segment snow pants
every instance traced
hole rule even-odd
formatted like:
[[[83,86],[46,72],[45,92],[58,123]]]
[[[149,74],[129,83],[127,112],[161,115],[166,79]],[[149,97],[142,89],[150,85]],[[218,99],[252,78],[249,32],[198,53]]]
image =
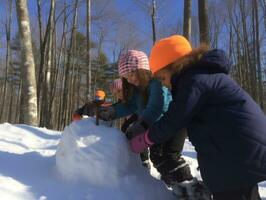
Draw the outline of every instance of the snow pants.
[[[163,180],[166,184],[170,186],[176,182],[182,182],[188,180],[192,180],[193,178],[189,166],[186,162],[182,157],[181,154],[187,134],[185,130],[182,130],[174,137],[170,139],[166,142],[162,144],[155,144],[148,150],[140,154],[141,161],[143,166],[149,167],[148,161],[149,157],[154,166],[158,171],[161,175],[161,180]],[[124,122],[120,130],[125,133],[128,127],[139,118],[134,114]],[[150,157],[149,155],[150,152]]]
[[[187,134],[185,130],[182,130],[174,137],[162,144],[160,144],[154,145],[150,147],[150,158],[154,166],[158,171],[161,175],[161,179],[168,185],[171,185],[176,182],[182,182],[186,180],[192,180],[193,178],[192,174],[191,173],[189,165],[186,162],[182,157],[181,154]]]

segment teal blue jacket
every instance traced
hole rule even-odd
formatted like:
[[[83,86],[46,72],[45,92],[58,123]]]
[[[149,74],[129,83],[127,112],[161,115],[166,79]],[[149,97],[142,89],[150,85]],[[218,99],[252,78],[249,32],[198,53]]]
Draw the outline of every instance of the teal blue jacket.
[[[172,99],[170,91],[165,87],[163,87],[159,81],[155,79],[153,79],[149,82],[147,90],[148,96],[146,102],[147,102],[145,106],[145,104],[143,96],[139,88],[134,88],[133,94],[131,98],[127,104],[119,103],[113,105],[114,108],[116,112],[116,118],[118,118],[125,117],[134,113],[135,113],[143,120],[149,125],[150,125],[159,120],[163,113],[167,111],[168,110],[168,106],[170,102]]]

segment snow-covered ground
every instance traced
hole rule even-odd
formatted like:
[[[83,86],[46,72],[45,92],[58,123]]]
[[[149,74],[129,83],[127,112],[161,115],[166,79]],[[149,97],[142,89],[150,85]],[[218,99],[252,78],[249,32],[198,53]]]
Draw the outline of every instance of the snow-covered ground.
[[[152,170],[153,178],[140,163],[139,156],[130,152],[126,139],[117,129],[111,128],[107,125],[95,126],[94,120],[89,118],[73,123],[66,127],[63,133],[42,128],[38,128],[25,125],[13,125],[5,123],[0,125],[0,200],[104,200],[108,199],[113,200],[174,200],[175,198],[170,191],[168,191],[162,182],[154,177],[159,177],[156,171]],[[187,140],[183,151],[185,157],[191,165],[193,174],[199,178],[201,177],[197,169],[197,162],[195,158],[196,154],[193,147]],[[260,184],[260,193],[264,200],[266,200],[266,182]]]

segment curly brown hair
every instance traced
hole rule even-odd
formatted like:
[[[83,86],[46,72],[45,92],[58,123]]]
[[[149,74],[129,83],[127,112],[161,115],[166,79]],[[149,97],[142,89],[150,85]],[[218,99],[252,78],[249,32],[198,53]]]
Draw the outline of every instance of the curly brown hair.
[[[139,83],[139,88],[141,89],[143,97],[145,102],[147,101],[147,87],[149,83],[152,78],[152,74],[151,71],[143,69],[137,69],[137,76],[139,80],[140,84]],[[123,96],[123,103],[128,103],[133,94],[134,87],[135,88],[137,87],[132,84],[131,84],[124,78],[122,78]]]
[[[163,69],[166,69],[172,71],[173,73],[177,73],[179,74],[183,72],[185,70],[190,66],[194,64],[199,61],[204,54],[209,50],[209,47],[206,45],[203,44],[198,48],[193,49],[190,53],[183,57],[168,65]]]

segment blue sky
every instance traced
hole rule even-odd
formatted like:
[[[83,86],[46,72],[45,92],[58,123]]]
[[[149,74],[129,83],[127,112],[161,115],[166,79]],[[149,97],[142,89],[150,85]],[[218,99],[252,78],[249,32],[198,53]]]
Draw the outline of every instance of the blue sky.
[[[109,2],[107,9],[113,9],[122,14],[123,22],[130,22],[134,25],[134,29],[138,32],[138,35],[131,39],[138,41],[143,44],[137,49],[139,50],[145,51],[148,55],[152,46],[151,27],[151,17],[146,13],[136,4],[135,0],[92,0],[92,2]],[[184,0],[156,0],[158,4],[156,23],[157,29],[157,38],[169,36],[169,34],[182,34],[183,8],[183,4]],[[0,58],[3,63],[6,50],[5,34],[4,25],[7,13],[6,10],[6,4],[11,0],[0,0]],[[31,22],[32,34],[38,45],[39,35],[39,29],[38,25],[36,0],[28,0],[28,6]],[[84,3],[79,9],[78,17],[82,24],[79,24],[78,31],[85,33],[86,29],[84,22],[86,18],[85,0],[79,0]],[[103,50],[110,62],[114,62],[113,55],[111,50],[113,41],[104,41]],[[42,8],[43,26],[46,25],[49,9],[50,0],[42,0]],[[228,33],[223,26],[218,43],[219,48],[225,49],[227,51],[227,43],[226,38]],[[11,35],[13,39],[17,32],[17,21],[14,4],[13,2],[13,17]],[[219,5],[225,3],[217,0],[209,0],[210,3],[215,2],[218,13],[218,19],[220,12],[222,17],[226,11]],[[93,23],[92,30],[93,35],[92,39],[97,42],[99,38],[99,34],[97,33],[96,22]],[[192,15],[197,16],[197,0],[192,0]],[[109,35],[115,34],[110,26],[107,24],[105,28],[109,29],[110,27]],[[59,21],[57,25],[57,31],[60,31],[62,24],[63,23]],[[130,35],[130,31],[125,30],[125,34]],[[142,0],[142,2],[151,2],[151,0]],[[74,0],[67,0],[68,3],[74,2]],[[57,2],[61,2],[61,7],[63,0],[57,0]],[[196,18],[194,25],[198,26]],[[261,29],[265,28],[262,24]],[[198,38],[194,39],[198,42]],[[195,30],[194,33],[198,34]],[[91,11],[95,13],[95,10]],[[211,13],[217,13],[215,11]],[[194,45],[195,48],[198,45]],[[265,42],[263,43],[265,47]]]
[[[151,19],[149,15],[138,5],[132,0],[110,0],[109,6],[113,6],[115,9],[124,14],[123,16],[125,21],[129,21],[133,23],[139,33],[139,39],[146,41],[145,46],[140,49],[148,53],[152,45],[151,30]],[[177,26],[178,22],[183,20],[183,0],[157,0],[158,4],[158,8],[156,22],[158,33],[161,26],[166,26],[166,24],[170,24],[172,26]],[[36,20],[37,13],[36,0],[29,0],[29,7],[30,13],[32,18]],[[85,7],[80,7],[79,18],[84,18],[81,20],[84,20],[86,16],[86,12]],[[47,17],[49,8],[49,1],[44,4],[44,9],[43,18]],[[197,13],[197,0],[192,0],[193,14],[196,15]],[[104,51],[108,56],[110,60],[111,54],[108,50]],[[80,26],[79,30],[86,32],[85,31],[85,27]],[[92,26],[92,30],[93,34],[96,30],[95,26]],[[94,40],[98,40],[98,35],[94,34]],[[74,0],[68,0],[68,2],[74,2]],[[177,27],[180,31],[183,27]],[[108,44],[105,44],[107,50],[108,48]],[[142,0],[148,2],[152,0]],[[94,12],[94,10],[91,11]]]
[[[156,20],[157,30],[163,24],[178,24],[178,20],[183,20],[183,0],[157,0],[158,4],[157,16]],[[150,17],[145,14],[137,4],[132,0],[116,0],[116,1],[118,5],[121,10],[126,10],[130,13],[128,17],[135,21],[138,25],[139,30],[142,32],[147,33],[151,33],[151,21]],[[197,4],[197,0],[192,0],[192,4],[193,14],[195,15],[197,14],[197,10],[196,8]],[[149,1],[151,0],[147,0],[145,1]],[[182,27],[179,28],[182,29]]]
[[[133,39],[143,41],[143,45],[140,50],[144,50],[148,55],[151,47],[152,47],[151,26],[151,19],[148,13],[144,11],[134,0],[109,0],[108,6],[123,14],[123,21],[129,21],[134,24],[134,26],[138,33],[138,37]],[[156,22],[157,34],[157,38],[168,36],[170,32],[173,33],[182,33],[183,9],[183,0],[156,0],[158,9],[157,12]],[[37,19],[37,0],[28,0],[28,7],[31,20],[32,35],[35,40],[39,40],[39,31]],[[50,0],[42,0],[42,10],[43,24],[45,27],[49,12]],[[6,2],[10,0],[0,0],[0,22],[4,22],[6,15]],[[86,15],[86,11],[85,7],[84,0],[80,0],[84,5],[80,7],[78,15],[79,21],[85,21]],[[12,36],[14,37],[17,31],[17,21],[16,16],[14,11],[13,16]],[[110,44],[106,43],[104,46],[104,51],[108,57],[110,61],[113,53],[109,51]],[[197,16],[197,0],[192,0],[192,15]],[[96,26],[96,22],[92,27],[92,33],[94,33],[93,40],[97,41],[99,37],[97,33]],[[78,30],[85,33],[85,25],[80,25]],[[5,45],[4,38],[2,36],[2,46]],[[108,2],[108,0],[97,0],[99,2]],[[60,30],[61,26],[60,23],[57,27],[57,30]],[[144,2],[150,2],[153,0],[141,0]],[[74,2],[74,0],[67,0],[68,3]],[[63,0],[57,0],[57,2],[61,2],[61,7]],[[171,29],[175,28],[175,31],[171,31]],[[69,22],[70,24],[73,22]]]

